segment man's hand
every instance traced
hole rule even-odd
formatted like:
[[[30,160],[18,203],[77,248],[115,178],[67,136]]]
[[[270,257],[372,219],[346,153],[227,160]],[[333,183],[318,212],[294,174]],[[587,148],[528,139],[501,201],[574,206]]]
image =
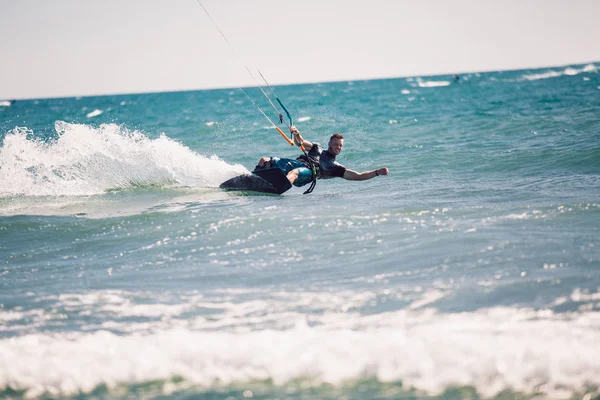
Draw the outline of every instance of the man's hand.
[[[304,139],[296,127],[292,125],[291,127],[290,125],[290,131],[293,135],[294,137],[294,141],[298,147],[302,147],[306,151],[310,151],[313,145],[311,142]]]
[[[290,131],[293,135],[294,137],[294,141],[298,147],[301,147],[302,145],[303,140],[300,134],[300,133],[296,127],[292,125],[291,127],[290,125]]]

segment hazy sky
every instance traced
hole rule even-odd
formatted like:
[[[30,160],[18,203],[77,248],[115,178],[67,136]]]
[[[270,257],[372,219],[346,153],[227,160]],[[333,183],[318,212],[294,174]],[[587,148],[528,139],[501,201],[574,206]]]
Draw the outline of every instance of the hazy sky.
[[[244,68],[259,69],[272,84],[409,76],[524,68],[600,61],[600,0],[207,0],[201,0],[232,44],[235,54],[195,0],[0,0],[0,99],[53,97],[228,87],[255,84]]]

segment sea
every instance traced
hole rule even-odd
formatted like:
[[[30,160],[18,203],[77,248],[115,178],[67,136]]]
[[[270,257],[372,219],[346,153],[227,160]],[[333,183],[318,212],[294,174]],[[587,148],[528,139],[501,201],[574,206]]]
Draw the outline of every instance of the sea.
[[[0,102],[0,398],[13,399],[441,399],[600,399],[600,62],[538,69],[289,85],[263,88],[272,99],[279,96],[305,139],[326,146],[331,134],[341,132],[346,140],[337,161],[357,173],[387,167],[390,174],[363,181],[319,180],[311,195],[296,187],[281,195],[219,189],[221,182],[252,170],[261,156],[298,157],[301,150],[288,144],[238,88],[155,93],[6,101]],[[285,133],[290,131],[256,86],[244,91]]]

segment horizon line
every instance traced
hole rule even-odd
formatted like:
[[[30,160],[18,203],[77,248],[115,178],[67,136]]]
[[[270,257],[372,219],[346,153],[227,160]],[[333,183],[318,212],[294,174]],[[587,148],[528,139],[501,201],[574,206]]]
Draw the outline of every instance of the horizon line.
[[[600,60],[561,64],[543,65],[543,66],[485,70],[458,72],[432,73],[413,75],[405,75],[385,77],[358,77],[350,79],[328,80],[308,81],[285,83],[272,84],[273,87],[280,87],[329,83],[388,80],[424,77],[434,77],[446,75],[458,75],[488,73],[499,72],[513,72],[529,70],[553,68],[561,68],[573,66],[593,65],[600,62]],[[213,87],[169,89],[165,90],[154,90],[131,92],[121,92],[86,94],[77,94],[61,96],[33,97],[12,97],[4,99],[0,98],[0,101],[28,101],[94,97],[115,96],[142,95],[146,94],[177,93],[203,91],[211,91],[233,89],[246,89],[264,87],[255,85],[238,85],[232,84],[231,86]]]

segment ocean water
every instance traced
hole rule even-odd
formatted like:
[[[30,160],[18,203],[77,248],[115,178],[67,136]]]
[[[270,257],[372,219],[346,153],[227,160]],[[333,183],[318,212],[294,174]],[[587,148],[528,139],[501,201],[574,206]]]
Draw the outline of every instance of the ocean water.
[[[286,144],[238,89],[0,102],[0,398],[347,399],[464,399],[487,398],[596,399],[600,386],[600,63],[541,69],[461,75],[459,83],[450,76],[423,77],[281,86],[276,88],[306,139],[325,144],[332,133],[343,132],[346,141],[339,162],[359,172],[388,166],[391,174],[359,183],[335,179],[320,181],[311,195],[296,187],[281,196],[219,190],[220,182],[252,169],[261,156],[297,157],[299,150]],[[276,120],[256,87],[247,91]]]

